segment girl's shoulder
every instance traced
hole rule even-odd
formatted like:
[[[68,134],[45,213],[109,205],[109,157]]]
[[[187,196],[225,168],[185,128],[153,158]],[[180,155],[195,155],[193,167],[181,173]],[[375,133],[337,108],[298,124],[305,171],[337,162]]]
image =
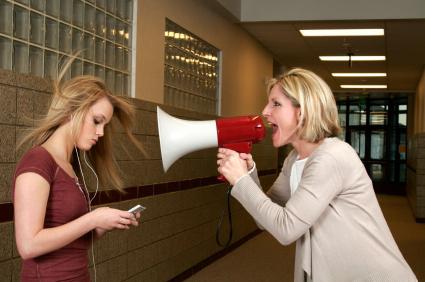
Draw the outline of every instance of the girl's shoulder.
[[[19,162],[19,164],[29,162],[37,162],[42,163],[49,162],[49,163],[53,161],[54,163],[54,160],[50,153],[43,147],[41,146],[37,146],[28,150],[21,158]]]
[[[15,174],[15,178],[20,174],[27,172],[34,172],[40,174],[50,182],[53,178],[57,168],[57,164],[53,158],[47,150],[41,146],[36,146],[27,151],[22,157],[18,163],[16,167]]]

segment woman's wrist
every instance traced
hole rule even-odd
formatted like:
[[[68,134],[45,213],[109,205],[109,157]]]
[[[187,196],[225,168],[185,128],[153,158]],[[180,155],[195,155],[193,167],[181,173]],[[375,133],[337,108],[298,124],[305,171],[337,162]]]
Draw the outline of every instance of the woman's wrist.
[[[233,185],[233,186],[237,185],[237,184],[240,180],[246,176],[250,175],[249,174],[249,172],[245,174],[236,179],[236,180]]]
[[[256,163],[254,161],[251,167],[252,168],[248,168],[248,174],[250,174],[254,171],[256,167]]]

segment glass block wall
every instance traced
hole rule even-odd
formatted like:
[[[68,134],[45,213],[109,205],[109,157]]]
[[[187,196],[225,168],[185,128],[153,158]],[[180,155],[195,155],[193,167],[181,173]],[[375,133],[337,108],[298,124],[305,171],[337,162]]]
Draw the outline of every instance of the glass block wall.
[[[212,114],[218,114],[219,78],[219,50],[207,42],[203,40],[168,19],[166,20],[165,41],[164,89],[164,104],[173,106],[189,110]]]
[[[131,64],[131,43],[133,8],[133,0],[18,0],[14,1],[0,0],[0,68],[42,77],[56,77],[61,63],[70,55],[82,51],[73,63],[67,74],[68,78],[83,74],[95,75],[105,80],[108,88],[116,94],[125,95],[130,95]]]

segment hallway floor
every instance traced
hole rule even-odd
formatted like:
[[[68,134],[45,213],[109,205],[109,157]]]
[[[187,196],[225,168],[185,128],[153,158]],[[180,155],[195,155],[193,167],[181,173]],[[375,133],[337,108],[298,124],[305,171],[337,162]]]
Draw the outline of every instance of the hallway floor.
[[[239,247],[222,258],[209,265],[186,280],[190,282],[207,281],[293,281],[294,256],[295,252],[295,243],[288,247],[281,246],[273,237],[266,232],[263,232]],[[408,203],[407,198],[400,196],[378,195],[378,199],[387,221],[402,253],[416,275],[419,281],[425,281],[425,224],[416,223]]]

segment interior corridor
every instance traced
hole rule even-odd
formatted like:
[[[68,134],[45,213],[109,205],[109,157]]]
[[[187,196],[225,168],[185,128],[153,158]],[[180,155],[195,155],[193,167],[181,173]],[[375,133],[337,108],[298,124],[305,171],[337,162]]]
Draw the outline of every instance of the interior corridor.
[[[216,261],[192,276],[186,280],[192,282],[205,281],[293,281],[294,256],[295,252],[295,243],[288,247],[281,246],[268,232],[263,232],[247,242],[224,257]],[[416,275],[419,281],[425,281],[425,224],[416,223],[413,216],[406,197],[401,196],[381,195],[377,196],[386,219],[402,253]]]

